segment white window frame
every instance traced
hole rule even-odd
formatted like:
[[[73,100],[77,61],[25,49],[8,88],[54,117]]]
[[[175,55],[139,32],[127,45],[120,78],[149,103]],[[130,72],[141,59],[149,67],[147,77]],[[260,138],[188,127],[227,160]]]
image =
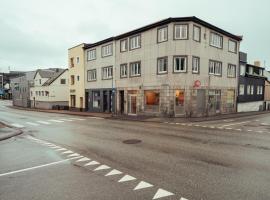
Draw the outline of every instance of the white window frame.
[[[174,39],[177,40],[186,40],[188,39],[189,31],[188,32],[189,28],[189,25],[187,24],[175,24],[174,27]]]
[[[120,78],[127,78],[128,74],[128,69],[127,64],[121,64],[120,67]]]
[[[228,44],[228,51],[232,53],[237,53],[237,42],[233,40],[229,39]]]
[[[111,44],[113,43],[102,46],[101,51],[102,51],[101,54],[102,52],[102,57],[107,57],[113,55],[113,44]]]
[[[102,78],[103,80],[112,79],[113,77],[113,66],[109,66],[107,67],[103,67],[102,70]]]
[[[130,63],[130,77],[134,77],[141,76],[141,63],[139,60],[138,62],[134,62]]]
[[[120,52],[126,52],[128,49],[128,39],[122,39],[124,40],[120,40]]]
[[[192,59],[192,73],[197,74],[200,72],[200,58],[196,56],[193,56]]]
[[[168,26],[164,26],[166,27],[161,27],[157,29],[157,42],[159,43],[168,41]]]
[[[92,70],[88,70],[87,73],[87,80],[88,82],[92,81],[96,81],[97,79],[97,73],[96,69],[90,69]]]
[[[186,56],[174,56],[173,61],[173,72],[176,73],[186,73],[187,71],[187,67],[188,57]],[[182,65],[181,64],[184,59],[184,69],[176,69],[177,65],[176,61],[177,59],[181,59],[180,60],[181,63],[178,64]],[[178,67],[181,68],[181,66]]]
[[[213,32],[211,32],[210,35],[210,46],[211,46],[222,49],[223,47],[223,36],[217,33]]]
[[[231,78],[235,78],[236,76],[236,65],[230,64],[228,64],[227,73],[227,77]]]
[[[97,59],[96,58],[96,49],[90,49],[92,50],[87,51],[87,60],[89,61]]]
[[[250,94],[253,95],[254,93],[254,85],[251,85],[250,88]]]
[[[136,49],[141,48],[141,36],[140,34],[138,35],[132,36],[129,38],[129,42],[130,50],[132,50]]]
[[[246,72],[246,65],[242,64],[240,64],[240,76],[245,76]]]
[[[196,25],[193,25],[193,40],[197,42],[200,42],[201,40],[201,27]],[[197,33],[198,35],[197,37],[196,32],[197,31],[199,32]]]
[[[209,75],[223,76],[222,75],[222,62],[213,60],[210,60],[209,63]]]
[[[240,84],[239,87],[239,95],[244,95],[245,93],[245,85],[244,84]]]
[[[164,74],[168,73],[168,57],[161,57],[157,59],[157,74]]]
[[[251,93],[251,85],[247,85],[247,95],[250,95]]]

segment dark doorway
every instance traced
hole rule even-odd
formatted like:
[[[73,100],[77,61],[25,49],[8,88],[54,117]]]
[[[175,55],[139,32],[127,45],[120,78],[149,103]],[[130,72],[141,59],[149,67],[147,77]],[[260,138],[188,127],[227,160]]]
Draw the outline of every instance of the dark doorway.
[[[89,106],[89,93],[87,92],[85,92],[85,108],[88,112]]]
[[[108,108],[108,92],[107,91],[103,91],[103,110],[104,112],[108,112],[109,111]]]
[[[119,93],[119,97],[120,103],[119,101],[120,105],[120,114],[124,114],[124,91],[120,91]]]

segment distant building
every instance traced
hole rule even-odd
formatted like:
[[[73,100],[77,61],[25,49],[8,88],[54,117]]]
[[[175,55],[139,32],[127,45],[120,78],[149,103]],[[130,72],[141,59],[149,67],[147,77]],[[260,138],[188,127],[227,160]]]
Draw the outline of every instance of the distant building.
[[[11,79],[10,83],[11,87],[12,94],[13,98],[12,98],[14,107],[15,106],[26,107],[30,107],[31,104],[30,99],[30,86],[33,86],[33,79],[36,72],[34,71],[30,71],[32,72],[25,72],[25,74],[16,78]]]
[[[20,76],[24,74],[24,72],[18,71],[11,71],[8,73],[0,73],[0,99],[12,99],[12,93],[10,85],[10,79]]]
[[[195,17],[184,17],[182,18],[169,18],[128,32],[120,35],[80,47],[84,50],[85,88],[85,110],[92,112],[104,112],[118,114],[164,116],[184,116],[188,117],[205,116],[236,112],[237,80],[237,74],[239,63],[239,48],[242,37],[235,35]],[[76,69],[77,56],[70,56],[69,69]],[[75,95],[78,102],[76,92],[73,88],[71,95]],[[75,72],[74,79],[76,83]]]
[[[270,71],[265,71],[265,72],[264,74],[267,79],[265,81],[265,91],[264,98],[266,106],[266,109],[269,110],[270,110]]]
[[[60,107],[63,109],[64,108],[68,108],[68,103],[69,99],[68,96],[69,92],[68,83],[68,70],[66,69],[62,69],[57,68],[53,69],[43,69],[37,70],[34,76],[34,83],[32,87],[30,89],[30,94],[31,106],[32,108],[49,109],[56,109]]]
[[[239,76],[238,89],[237,108],[238,112],[259,111],[261,111],[265,109],[264,97],[265,89],[265,82],[266,78],[264,76],[264,68],[259,66],[248,64],[247,63],[247,54],[242,52],[240,52],[240,61]]]

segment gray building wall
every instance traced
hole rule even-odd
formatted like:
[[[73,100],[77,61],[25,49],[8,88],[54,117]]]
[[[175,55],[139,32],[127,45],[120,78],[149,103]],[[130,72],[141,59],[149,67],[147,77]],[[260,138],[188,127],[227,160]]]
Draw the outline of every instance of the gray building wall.
[[[15,78],[11,79],[11,87],[13,98],[13,105],[15,106],[26,107],[30,107],[31,103],[30,102],[30,86],[33,82],[33,78],[35,73],[35,71],[31,72],[26,72],[25,75]]]

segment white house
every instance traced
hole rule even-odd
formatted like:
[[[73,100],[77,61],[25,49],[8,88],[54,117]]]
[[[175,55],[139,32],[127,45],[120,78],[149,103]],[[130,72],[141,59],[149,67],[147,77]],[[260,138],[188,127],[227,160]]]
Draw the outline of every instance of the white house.
[[[68,106],[69,97],[68,96],[69,87],[68,86],[68,69],[63,69],[55,68],[53,69],[48,69],[42,70],[44,69],[37,70],[35,75],[34,78],[34,83],[32,87],[30,89],[30,93],[31,107],[33,108],[50,109],[57,108],[57,106],[62,106],[60,107]]]

